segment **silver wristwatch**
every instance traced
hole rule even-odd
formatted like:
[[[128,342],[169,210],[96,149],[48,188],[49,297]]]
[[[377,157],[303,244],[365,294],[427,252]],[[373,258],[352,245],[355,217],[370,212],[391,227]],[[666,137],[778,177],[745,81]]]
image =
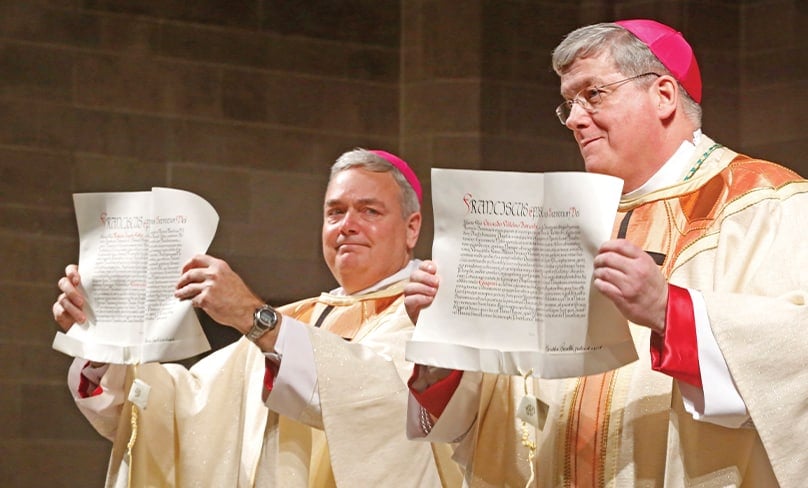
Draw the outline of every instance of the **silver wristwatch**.
[[[246,337],[251,341],[255,342],[266,333],[275,329],[280,321],[280,314],[272,307],[268,305],[263,305],[255,310],[252,328],[247,332]]]

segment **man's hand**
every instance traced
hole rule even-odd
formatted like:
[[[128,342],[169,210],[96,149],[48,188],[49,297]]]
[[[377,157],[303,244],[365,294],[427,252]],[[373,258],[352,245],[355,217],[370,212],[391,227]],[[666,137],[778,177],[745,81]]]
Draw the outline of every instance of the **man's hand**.
[[[65,268],[65,276],[58,281],[58,287],[62,293],[58,297],[52,308],[53,315],[56,322],[63,331],[67,332],[74,323],[82,324],[88,319],[82,309],[86,299],[79,289],[81,279],[79,274],[77,265],[71,264]]]
[[[206,255],[197,255],[184,265],[181,276],[176,287],[175,296],[182,300],[191,300],[192,305],[202,309],[216,322],[233,327],[242,333],[248,332],[252,325],[254,310],[264,304],[247,286],[238,274],[234,272],[225,261]]]
[[[610,240],[603,244],[594,260],[594,287],[613,302],[624,317],[636,324],[646,326],[660,334],[664,334],[668,293],[668,284],[655,262],[647,253],[637,246],[624,239]]]
[[[416,323],[421,310],[431,305],[438,290],[439,284],[439,278],[436,273],[437,270],[434,262],[427,260],[420,263],[419,267],[411,274],[410,281],[404,288],[405,302],[405,307],[408,315],[413,323]]]

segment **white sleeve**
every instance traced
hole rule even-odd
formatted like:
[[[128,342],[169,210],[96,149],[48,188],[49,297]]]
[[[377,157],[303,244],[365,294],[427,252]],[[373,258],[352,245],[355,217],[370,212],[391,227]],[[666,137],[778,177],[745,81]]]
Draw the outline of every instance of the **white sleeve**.
[[[272,389],[266,400],[266,404],[268,408],[282,415],[295,419],[299,419],[302,412],[313,409],[319,412],[320,404],[316,370],[311,342],[308,331],[309,326],[295,319],[284,316],[275,347],[275,352],[280,358],[279,369],[274,381]]]
[[[701,389],[684,382],[679,382],[686,411],[692,415],[694,419],[731,428],[741,428],[750,418],[744,402],[736,388],[723,356],[712,332],[703,295],[697,291],[688,289],[693,305],[696,327],[700,371],[703,385]]]
[[[124,400],[124,388],[126,367],[121,365],[105,365],[101,367],[84,369],[85,359],[75,358],[68,372],[68,383],[70,391],[78,408],[98,433],[113,441]],[[88,378],[103,388],[101,393],[82,399],[78,392],[81,374],[83,369]]]

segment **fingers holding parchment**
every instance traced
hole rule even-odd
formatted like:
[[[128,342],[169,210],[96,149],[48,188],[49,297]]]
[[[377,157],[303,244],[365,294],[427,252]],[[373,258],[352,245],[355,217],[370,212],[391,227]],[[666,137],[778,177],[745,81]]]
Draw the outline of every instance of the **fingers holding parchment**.
[[[194,306],[202,309],[218,323],[231,326],[242,332],[246,332],[252,324],[252,319],[255,309],[264,303],[249,288],[239,275],[233,271],[226,262],[208,255],[196,255],[184,265],[181,276],[176,287],[175,296],[182,300],[190,300]]]
[[[410,281],[405,287],[404,291],[405,297],[405,307],[408,315],[413,323],[416,323],[421,310],[431,305],[438,290],[440,280],[436,273],[437,273],[435,262],[428,260],[421,262],[418,268],[411,274]]]
[[[637,324],[646,326],[660,333],[664,333],[668,294],[668,285],[658,266],[648,254],[637,246],[623,239],[610,240],[603,244],[594,260],[594,287],[613,302],[624,317]]]
[[[79,288],[81,280],[77,265],[71,264],[66,267],[65,272],[65,276],[59,279],[57,285],[61,293],[52,307],[53,318],[63,331],[67,331],[74,323],[84,323],[86,320],[86,315],[82,309],[86,301]]]

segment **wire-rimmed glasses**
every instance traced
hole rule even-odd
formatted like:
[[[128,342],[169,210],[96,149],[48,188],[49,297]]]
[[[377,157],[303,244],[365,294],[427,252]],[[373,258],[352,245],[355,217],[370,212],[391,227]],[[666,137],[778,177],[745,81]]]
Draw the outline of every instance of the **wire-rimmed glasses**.
[[[573,98],[566,100],[559,104],[555,111],[562,125],[566,125],[567,120],[570,116],[574,104],[578,104],[589,113],[595,113],[599,105],[602,103],[603,97],[614,91],[618,87],[624,84],[650,75],[661,76],[660,74],[653,72],[648,72],[605,84],[587,87],[578,92]],[[610,91],[604,89],[609,87],[614,87]]]

